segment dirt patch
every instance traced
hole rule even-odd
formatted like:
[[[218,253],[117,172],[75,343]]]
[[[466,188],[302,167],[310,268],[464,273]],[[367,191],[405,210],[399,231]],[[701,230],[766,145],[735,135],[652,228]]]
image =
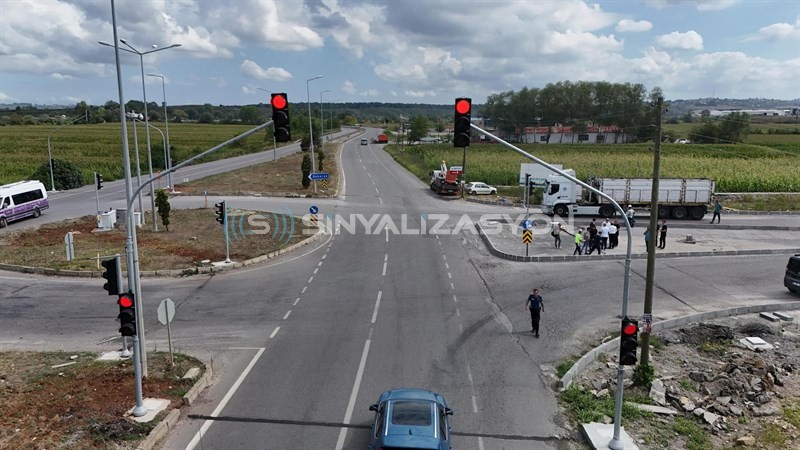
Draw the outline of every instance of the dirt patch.
[[[135,404],[135,390],[132,361],[97,362],[95,354],[54,352],[42,353],[20,352],[0,352],[0,448],[11,449],[44,448],[132,448],[150,432],[161,418],[141,425],[129,419],[126,414]],[[175,368],[170,366],[168,353],[154,353],[148,357],[149,377],[143,381],[144,397],[168,399],[171,407],[179,407],[183,396],[195,381],[181,379],[190,367],[204,368],[200,362],[184,355],[175,355]],[[61,368],[52,366],[71,362],[75,363]]]
[[[125,230],[94,232],[95,219],[92,215],[57,223],[43,225],[38,228],[7,234],[0,237],[0,260],[4,263],[35,267],[47,267],[66,270],[101,270],[97,258],[117,254],[124,255],[126,239]],[[225,243],[224,228],[216,221],[213,208],[171,211],[169,232],[159,223],[159,232],[152,232],[149,224],[138,229],[137,236],[141,271],[156,270],[182,269],[197,266],[202,260],[221,261],[225,259]],[[243,261],[281,249],[305,239],[316,232],[316,227],[308,227],[297,217],[287,216],[285,212],[276,213],[236,209],[228,225],[230,237],[230,258],[235,261]],[[64,239],[67,232],[73,232],[75,260],[66,262]],[[235,208],[235,202],[229,202],[228,208]],[[125,257],[121,261],[125,268]]]
[[[221,174],[214,175],[177,185],[177,190],[186,195],[202,195],[206,193],[216,195],[239,195],[243,196],[264,195],[305,195],[319,197],[331,197],[335,195],[338,182],[338,165],[337,156],[343,144],[325,144],[325,159],[323,163],[324,170],[317,171],[330,173],[326,187],[321,181],[317,181],[317,194],[313,193],[313,184],[308,188],[303,188],[301,165],[305,152],[282,157],[277,160],[250,166]]]
[[[645,414],[640,417],[622,418],[625,429],[642,449],[687,449],[731,448],[735,446],[776,449],[800,449],[800,326],[795,322],[770,323],[751,317],[722,319],[653,334],[651,338],[651,363],[655,369],[654,389],[631,385],[631,368],[626,369],[625,399],[672,408],[675,415]],[[616,352],[596,361],[582,373],[579,387],[600,401],[612,397],[616,387]],[[739,342],[743,337],[760,337],[775,348],[764,351],[750,350]]]

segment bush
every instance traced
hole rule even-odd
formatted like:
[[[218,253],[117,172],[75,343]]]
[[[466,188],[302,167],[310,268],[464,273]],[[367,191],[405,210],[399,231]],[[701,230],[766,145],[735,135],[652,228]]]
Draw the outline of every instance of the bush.
[[[83,185],[83,177],[80,168],[76,165],[68,161],[59,159],[53,159],[53,179],[56,190],[65,190],[82,187]],[[50,174],[50,167],[49,162],[45,162],[31,175],[30,179],[41,181],[45,186],[47,190],[52,190]]]
[[[307,177],[311,174],[312,166],[310,154],[305,154],[302,161],[301,165],[302,179],[302,187],[307,188],[311,185],[311,180]]]
[[[168,195],[166,191],[162,189],[156,190],[156,197],[155,201],[158,213],[166,230],[169,231],[169,227],[170,221],[169,217],[171,208],[168,198]]]
[[[635,368],[633,374],[633,381],[635,385],[640,386],[644,386],[649,388],[652,384],[652,382],[655,378],[655,374],[654,367],[651,365],[638,364]]]

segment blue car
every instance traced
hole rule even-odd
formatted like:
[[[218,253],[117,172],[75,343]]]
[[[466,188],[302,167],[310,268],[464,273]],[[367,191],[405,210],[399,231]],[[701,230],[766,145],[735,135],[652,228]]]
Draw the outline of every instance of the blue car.
[[[370,450],[418,449],[433,450],[451,450],[451,442],[449,416],[454,413],[448,406],[443,396],[429,390],[406,388],[384,391],[376,403],[370,406],[369,410],[375,412],[369,446]]]

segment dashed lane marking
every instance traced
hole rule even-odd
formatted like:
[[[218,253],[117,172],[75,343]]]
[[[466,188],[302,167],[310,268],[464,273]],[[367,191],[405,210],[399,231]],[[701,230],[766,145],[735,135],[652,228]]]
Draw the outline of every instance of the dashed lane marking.
[[[278,325],[272,333],[271,332],[270,339],[273,339],[277,334],[280,329],[280,325],[279,327]]]
[[[382,290],[378,292],[378,293],[371,321],[373,325],[376,321],[379,309],[381,299],[382,295]]]
[[[287,320],[290,315],[292,311],[293,310],[288,310],[284,317],[283,318],[284,321]]]

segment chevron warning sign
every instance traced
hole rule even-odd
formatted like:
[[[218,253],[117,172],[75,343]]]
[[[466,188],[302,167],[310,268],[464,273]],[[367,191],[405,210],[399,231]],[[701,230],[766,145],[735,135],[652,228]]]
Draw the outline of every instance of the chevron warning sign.
[[[528,244],[532,243],[533,239],[532,231],[530,230],[524,230],[523,232],[522,239],[523,243]]]
[[[326,189],[328,186],[328,181],[326,180],[322,180],[321,185],[323,189]]]
[[[312,226],[316,226],[318,222],[318,216],[315,214],[311,214],[309,219]]]

